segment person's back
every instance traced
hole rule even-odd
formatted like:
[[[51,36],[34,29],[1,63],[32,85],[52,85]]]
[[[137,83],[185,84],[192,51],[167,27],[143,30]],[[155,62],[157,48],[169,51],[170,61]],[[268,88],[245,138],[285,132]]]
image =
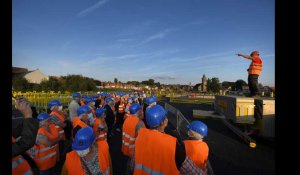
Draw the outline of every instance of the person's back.
[[[73,121],[73,118],[77,116],[77,110],[80,106],[76,100],[72,100],[69,106],[69,116],[71,121]]]
[[[187,154],[191,159],[192,160],[193,160],[196,165],[200,167],[204,170],[206,169],[206,165],[208,157],[209,150],[208,146],[204,141],[196,140],[185,140],[184,142]]]
[[[189,140],[185,140],[184,142],[187,154],[193,162],[205,172],[207,172],[207,167],[206,169],[209,151],[208,145],[203,141],[203,138],[207,136],[208,129],[206,125],[206,124],[200,121],[194,121],[189,125],[186,127],[189,129],[188,132]]]
[[[150,174],[154,171],[163,174],[167,174],[171,175],[175,174],[179,174],[176,164],[175,158],[176,138],[171,136],[167,134],[162,133],[156,130],[152,130],[144,128],[139,130],[139,134],[135,142],[135,165],[134,174],[143,174],[144,171]]]
[[[137,136],[140,129],[145,127],[143,120],[142,122],[143,117],[142,106],[136,103],[135,103],[130,106],[130,114],[125,121],[123,127],[122,142],[122,146],[121,151],[122,149],[123,154],[129,157],[132,157],[133,154],[135,141]]]

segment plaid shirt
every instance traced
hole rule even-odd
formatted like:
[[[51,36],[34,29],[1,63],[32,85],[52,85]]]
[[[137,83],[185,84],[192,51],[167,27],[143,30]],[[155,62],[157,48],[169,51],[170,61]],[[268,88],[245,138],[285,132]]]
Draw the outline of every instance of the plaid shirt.
[[[196,166],[194,162],[187,156],[186,157],[186,158],[184,162],[183,162],[181,167],[180,170],[180,174],[183,175],[206,175],[206,173],[205,172],[201,170],[201,168]]]

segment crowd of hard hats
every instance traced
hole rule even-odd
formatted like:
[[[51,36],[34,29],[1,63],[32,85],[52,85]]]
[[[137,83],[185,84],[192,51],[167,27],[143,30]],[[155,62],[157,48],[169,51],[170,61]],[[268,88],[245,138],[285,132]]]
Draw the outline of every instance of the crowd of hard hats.
[[[161,106],[157,104],[158,100],[156,96],[147,96],[142,93],[126,93],[122,92],[110,93],[105,92],[89,95],[90,96],[76,92],[72,94],[73,99],[69,106],[69,113],[64,112],[62,104],[59,100],[55,99],[48,102],[48,113],[40,113],[37,118],[39,122],[39,128],[36,140],[36,144],[26,152],[34,161],[38,169],[40,174],[113,174],[112,167],[112,163],[109,151],[109,146],[110,140],[116,132],[122,133],[122,146],[121,150],[123,154],[128,157],[126,172],[123,174],[187,174],[207,174],[206,163],[208,156],[208,148],[206,144],[202,139],[207,136],[208,128],[202,121],[195,121],[188,125],[190,140],[184,141],[186,157],[181,162],[181,168],[178,168],[175,154],[176,138],[164,133],[164,129],[167,124],[167,115],[168,111]],[[168,158],[171,154],[174,158]],[[166,165],[160,167],[161,163]],[[149,155],[149,151],[154,153]]]

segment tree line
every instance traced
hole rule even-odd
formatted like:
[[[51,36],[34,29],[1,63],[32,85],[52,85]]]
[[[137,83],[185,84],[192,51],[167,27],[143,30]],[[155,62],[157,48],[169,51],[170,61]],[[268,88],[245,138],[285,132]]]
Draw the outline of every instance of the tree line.
[[[57,77],[51,76],[50,75],[49,80],[43,80],[40,84],[36,84],[28,82],[28,80],[23,77],[13,77],[12,82],[12,83],[14,90],[19,91],[25,92],[28,91],[39,91],[37,92],[44,91],[68,91],[72,92],[77,91],[96,91],[97,87],[95,86],[99,86],[101,85],[101,81],[92,79],[93,78],[84,77],[81,75],[66,75],[68,76],[63,76]]]

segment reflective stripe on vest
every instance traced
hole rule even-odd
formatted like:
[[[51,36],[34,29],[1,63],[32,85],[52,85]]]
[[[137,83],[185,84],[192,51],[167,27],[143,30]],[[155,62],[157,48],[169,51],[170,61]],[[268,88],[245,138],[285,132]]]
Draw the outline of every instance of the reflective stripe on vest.
[[[108,169],[102,174],[105,175],[109,175],[110,169],[110,167],[108,167]]]
[[[133,150],[136,138],[136,129],[137,125],[140,120],[138,117],[130,115],[128,115],[128,117],[125,121],[123,125],[122,140],[122,145],[121,150],[123,154],[127,156],[132,157],[133,155],[134,150]],[[127,115],[126,113],[125,117]]]
[[[51,153],[46,156],[40,158],[37,160],[44,160],[52,157],[56,155],[56,152],[53,152]]]
[[[17,175],[33,175],[33,174],[29,165],[27,161],[20,155],[17,156],[13,158],[12,159],[12,174]],[[13,136],[12,138],[12,142],[15,143],[16,141],[16,140]],[[18,137],[19,139],[22,137]]]
[[[131,141],[135,141],[135,138],[132,137],[124,132],[123,131],[123,135]]]
[[[153,170],[141,164],[136,164],[135,167],[135,169],[139,169],[151,175],[165,175],[163,173],[155,170]]]
[[[106,133],[102,134],[101,133],[98,137],[98,138],[102,138],[106,136],[108,134]]]
[[[12,162],[12,169],[16,168],[18,165],[25,161],[24,158],[20,156],[18,159]]]
[[[135,145],[133,144],[129,144],[131,143],[125,142],[123,139],[122,142],[124,145],[129,147],[130,148],[134,148]]]
[[[37,150],[37,153],[41,153],[46,151],[58,145],[56,143],[55,145],[48,147],[43,148],[39,150]]]
[[[33,172],[31,170],[30,168],[29,170],[22,174],[25,175],[33,175]]]

